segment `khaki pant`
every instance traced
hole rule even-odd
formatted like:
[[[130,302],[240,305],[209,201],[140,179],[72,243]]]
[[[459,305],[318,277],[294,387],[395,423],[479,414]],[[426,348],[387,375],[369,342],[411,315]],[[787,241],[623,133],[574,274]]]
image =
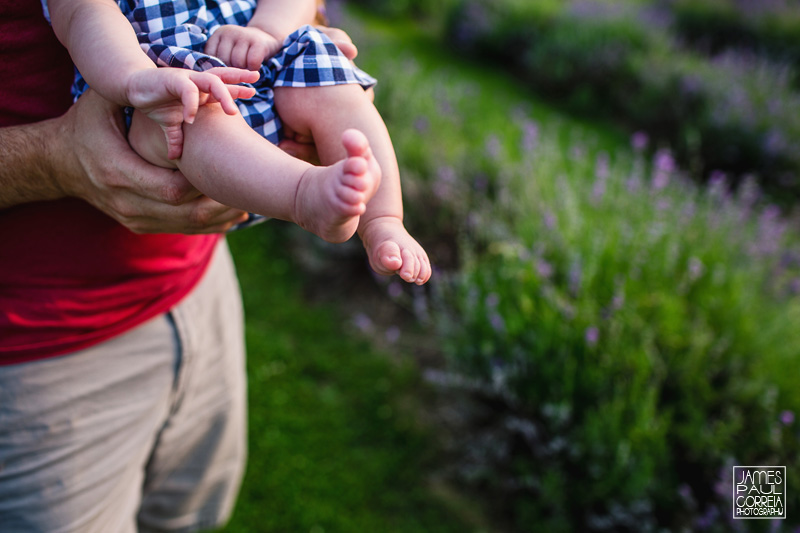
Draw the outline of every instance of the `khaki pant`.
[[[240,484],[246,452],[244,350],[241,299],[230,255],[223,241],[217,250],[208,271],[195,290],[170,312],[105,343],[65,356],[11,366],[0,366],[0,529],[3,533],[30,532],[130,533],[137,531],[193,531],[217,526],[228,519]]]

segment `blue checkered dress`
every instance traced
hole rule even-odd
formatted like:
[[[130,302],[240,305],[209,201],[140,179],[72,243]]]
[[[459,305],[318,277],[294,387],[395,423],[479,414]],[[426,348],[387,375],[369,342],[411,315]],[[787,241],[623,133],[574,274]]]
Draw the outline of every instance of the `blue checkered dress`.
[[[202,53],[208,38],[222,25],[247,25],[255,10],[257,0],[117,0],[118,5],[133,27],[143,50],[157,65],[205,71],[211,68],[226,65],[218,58]],[[274,110],[273,87],[312,87],[345,84],[358,84],[367,89],[375,84],[376,80],[352,64],[326,35],[311,26],[304,26],[287,37],[281,50],[261,66],[261,79],[253,85],[257,93],[252,99],[236,101],[242,116],[254,130],[276,145],[281,140],[281,122]],[[77,72],[72,92],[76,99],[89,87],[81,74]],[[263,220],[260,216],[251,214],[250,219],[235,229]]]
[[[142,48],[157,65],[205,71],[225,64],[218,58],[202,53],[208,38],[222,25],[246,25],[254,13],[256,0],[117,0],[122,12],[132,24]],[[324,34],[311,26],[304,26],[288,36],[280,53],[264,62],[260,70],[261,79],[253,85],[257,94],[249,100],[238,100],[238,106],[247,123],[260,134],[275,144],[280,141],[281,122],[273,107],[273,87],[309,87],[345,84],[359,84],[366,89],[374,85],[376,80],[353,65]],[[78,73],[72,91],[76,98],[89,87]]]

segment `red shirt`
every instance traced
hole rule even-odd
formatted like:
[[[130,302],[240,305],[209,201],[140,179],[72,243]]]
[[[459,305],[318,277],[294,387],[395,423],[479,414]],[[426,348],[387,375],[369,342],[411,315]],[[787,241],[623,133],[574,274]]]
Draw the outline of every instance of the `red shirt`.
[[[211,258],[218,236],[136,235],[84,201],[70,198],[56,201],[28,203],[0,211],[0,364],[8,364],[55,356],[87,347],[117,335],[167,310],[183,298],[198,282]],[[36,0],[0,0],[0,62],[3,66],[5,80],[0,83],[0,127],[29,123],[58,116],[67,110],[71,102],[69,89],[74,73],[67,51],[59,44],[42,14],[40,2]]]

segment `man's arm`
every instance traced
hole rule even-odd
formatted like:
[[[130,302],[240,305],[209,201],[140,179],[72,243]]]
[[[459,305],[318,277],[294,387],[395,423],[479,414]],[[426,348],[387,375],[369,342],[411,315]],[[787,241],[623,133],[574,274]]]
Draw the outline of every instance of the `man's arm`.
[[[246,213],[222,205],[201,195],[179,172],[150,165],[133,152],[126,140],[120,108],[90,90],[62,117],[28,125],[0,128],[0,209],[34,201],[49,200],[72,196],[83,199],[136,233],[221,233],[246,218]]]
[[[57,174],[50,166],[50,157],[41,157],[47,150],[46,140],[56,128],[56,119],[28,125],[0,128],[0,161],[4,161],[0,168],[0,209],[6,208],[19,204],[33,201],[54,199],[64,196],[57,181],[52,177]]]

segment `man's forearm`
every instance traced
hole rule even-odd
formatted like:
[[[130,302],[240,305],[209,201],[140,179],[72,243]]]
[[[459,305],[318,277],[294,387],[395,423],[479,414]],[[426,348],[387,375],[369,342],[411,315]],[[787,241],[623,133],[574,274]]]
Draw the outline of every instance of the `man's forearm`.
[[[57,142],[59,135],[56,118],[41,122],[25,125],[0,128],[0,209],[28,202],[55,199],[65,196],[56,179],[57,171],[52,164],[51,150],[53,142]]]

